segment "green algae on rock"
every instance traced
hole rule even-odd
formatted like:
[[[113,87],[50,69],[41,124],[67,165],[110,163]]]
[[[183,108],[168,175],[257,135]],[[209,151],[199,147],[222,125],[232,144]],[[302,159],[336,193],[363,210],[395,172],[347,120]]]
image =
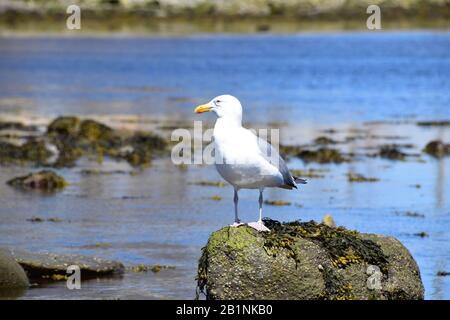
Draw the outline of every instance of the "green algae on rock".
[[[213,233],[203,249],[199,263],[197,279],[198,283],[198,293],[204,293],[207,299],[219,300],[224,299],[423,299],[424,290],[417,265],[406,248],[396,238],[360,233],[348,230],[342,227],[334,228],[311,221],[282,223],[265,218],[265,225],[272,231],[268,233],[260,233],[245,225],[236,228],[226,227]],[[375,276],[380,280],[377,287],[370,286]]]
[[[59,190],[63,189],[67,184],[64,178],[58,175],[54,172],[49,170],[42,170],[42,171],[31,173],[25,176],[17,177],[7,181],[7,184],[14,187],[24,189],[34,189],[50,191]]]

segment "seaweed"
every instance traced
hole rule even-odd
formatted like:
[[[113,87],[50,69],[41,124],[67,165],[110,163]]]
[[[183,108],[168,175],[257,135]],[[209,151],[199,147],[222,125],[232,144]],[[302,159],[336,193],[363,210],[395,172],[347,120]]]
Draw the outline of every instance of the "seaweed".
[[[288,249],[288,256],[293,258],[297,263],[298,257],[293,246],[297,237],[305,238],[321,246],[327,253],[334,267],[344,268],[352,264],[364,262],[378,266],[387,273],[387,260],[379,245],[370,240],[361,239],[356,231],[351,231],[341,227],[336,228],[330,227],[324,224],[320,224],[313,221],[305,222],[296,221],[283,224],[277,221],[269,219],[264,219],[264,224],[272,231],[269,233],[265,233],[265,247],[272,255],[276,255],[281,247]]]
[[[326,148],[320,148],[317,150],[303,150],[299,152],[296,156],[300,158],[307,163],[312,162],[316,162],[321,164],[330,163],[334,163],[338,164],[346,162],[350,162],[350,159],[344,156],[340,151],[336,149]]]
[[[24,189],[26,190],[31,189],[37,189],[49,191],[61,190],[68,184],[63,177],[59,176],[55,172],[48,170],[43,170],[38,172],[27,174],[29,175],[17,177],[7,181],[7,184],[14,187]]]
[[[376,182],[380,180],[378,178],[370,177],[366,177],[360,174],[352,173],[353,172],[349,172],[347,173],[348,181],[351,182]]]
[[[47,148],[44,141],[38,140],[33,138],[21,145],[15,145],[10,143],[4,142],[0,142],[0,164],[19,164],[32,163],[36,165],[41,165],[45,164],[47,160],[52,154]]]
[[[426,153],[437,158],[440,158],[447,155],[450,155],[450,144],[446,144],[439,140],[435,140],[428,143],[422,151]]]
[[[47,128],[47,135],[50,141],[57,147],[59,154],[57,161],[54,164],[55,167],[68,167],[73,166],[80,157],[87,155],[96,155],[98,163],[102,163],[104,156],[108,156],[115,159],[123,159],[127,161],[133,166],[145,166],[150,164],[154,156],[159,154],[167,148],[167,142],[159,136],[149,132],[136,132],[130,137],[126,136],[106,125],[91,119],[81,120],[76,117],[68,116],[55,119]]]

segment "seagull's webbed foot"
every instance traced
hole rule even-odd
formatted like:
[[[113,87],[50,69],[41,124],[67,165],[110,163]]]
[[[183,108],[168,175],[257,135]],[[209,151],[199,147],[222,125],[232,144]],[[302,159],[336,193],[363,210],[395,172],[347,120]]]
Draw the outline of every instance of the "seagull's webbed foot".
[[[241,223],[240,220],[235,221],[232,225],[231,223],[230,227],[237,227],[245,224],[243,223]]]
[[[270,228],[269,230],[264,224],[262,220],[260,220],[256,222],[251,222],[247,224],[249,226],[260,232],[270,232]]]

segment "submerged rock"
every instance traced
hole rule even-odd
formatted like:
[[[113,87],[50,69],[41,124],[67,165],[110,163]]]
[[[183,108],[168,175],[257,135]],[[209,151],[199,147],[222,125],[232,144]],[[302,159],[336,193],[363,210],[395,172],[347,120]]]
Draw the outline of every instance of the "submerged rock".
[[[54,172],[49,170],[44,170],[35,173],[31,173],[25,176],[17,177],[7,181],[7,184],[14,187],[24,189],[35,189],[51,191],[59,190],[64,188],[67,184],[64,178],[58,175]]]
[[[122,263],[116,261],[112,261],[89,256],[63,254],[43,253],[38,253],[22,251],[13,251],[12,253],[15,259],[24,269],[30,278],[35,279],[47,278],[54,279],[53,275],[67,275],[67,267],[71,265],[76,265],[80,267],[82,277],[90,277],[111,276],[120,274],[124,271],[124,267]]]
[[[437,140],[436,141],[432,141],[426,145],[423,151],[435,157],[439,158],[448,155],[450,155],[450,144],[446,144],[441,141]]]
[[[11,254],[9,250],[0,248],[0,296],[3,295],[1,291],[8,289],[24,289],[28,288],[29,284],[27,276],[25,272],[21,266],[16,262],[14,258]]]
[[[213,233],[202,251],[198,269],[198,291],[204,293],[207,299],[221,300],[226,299],[423,299],[424,291],[418,266],[406,248],[397,240],[391,237],[369,234],[364,234],[348,230],[342,227],[334,228],[311,221],[283,223],[267,219],[264,224],[272,231],[262,233],[244,225],[236,228],[226,227]]]

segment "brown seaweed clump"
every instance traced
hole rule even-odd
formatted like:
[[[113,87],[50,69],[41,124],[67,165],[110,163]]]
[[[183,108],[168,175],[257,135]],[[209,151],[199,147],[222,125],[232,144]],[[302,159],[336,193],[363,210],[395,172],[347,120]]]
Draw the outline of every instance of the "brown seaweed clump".
[[[401,151],[400,150],[396,145],[382,145],[379,150],[378,155],[379,157],[392,160],[405,160],[407,154]]]
[[[448,155],[450,155],[450,144],[446,144],[439,140],[435,140],[428,143],[425,147],[423,151],[428,154],[438,158]]]
[[[380,180],[378,178],[370,177],[366,177],[360,174],[352,173],[353,172],[349,172],[347,173],[348,181],[351,182],[376,182]]]
[[[28,190],[31,189],[36,189],[49,191],[60,190],[64,188],[67,184],[64,178],[58,175],[54,172],[49,170],[44,170],[35,173],[31,173],[25,176],[17,177],[7,181],[7,184],[14,187]]]
[[[339,150],[330,148],[320,148],[317,150],[303,150],[296,155],[300,158],[307,163],[312,162],[316,162],[321,164],[332,163],[338,164],[346,162],[350,162],[350,159],[344,156]]]
[[[86,155],[96,155],[100,163],[105,155],[117,159],[124,159],[134,166],[148,165],[154,156],[165,150],[167,144],[165,140],[154,134],[147,132],[136,132],[131,136],[127,136],[122,133],[117,131],[102,123],[90,119],[84,120],[71,116],[56,118],[48,127],[47,134],[53,144],[55,144],[59,151],[59,156],[55,164],[56,167],[72,166],[79,157]]]
[[[314,140],[314,143],[318,145],[322,145],[337,144],[338,142],[328,137],[324,136],[320,136]]]
[[[315,162],[321,164],[334,163],[338,164],[352,161],[349,157],[343,155],[339,150],[331,148],[325,147],[321,147],[317,149],[313,148],[308,148],[304,146],[281,145],[279,150],[281,155],[288,157],[292,156],[297,157],[301,159],[307,163]]]

